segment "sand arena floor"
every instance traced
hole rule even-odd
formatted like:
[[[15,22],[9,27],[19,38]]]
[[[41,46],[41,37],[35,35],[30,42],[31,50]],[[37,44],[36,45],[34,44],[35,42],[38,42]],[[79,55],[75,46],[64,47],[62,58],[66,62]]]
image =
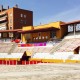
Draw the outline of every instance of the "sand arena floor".
[[[12,65],[7,65],[9,66],[5,65],[0,65],[0,80],[80,80],[80,64],[38,64],[36,65],[16,65],[18,66]]]

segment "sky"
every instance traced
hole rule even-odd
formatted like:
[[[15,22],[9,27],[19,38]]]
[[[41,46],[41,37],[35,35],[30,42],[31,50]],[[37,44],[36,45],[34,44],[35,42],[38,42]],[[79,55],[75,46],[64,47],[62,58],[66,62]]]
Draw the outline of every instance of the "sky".
[[[3,5],[5,9],[6,8],[7,8],[8,5],[11,7],[15,6],[17,3],[19,7],[20,8],[33,11],[33,24],[36,25],[40,25],[40,22],[42,24],[46,24],[52,22],[60,21],[67,22],[78,20],[80,20],[80,0],[0,0],[0,5]]]

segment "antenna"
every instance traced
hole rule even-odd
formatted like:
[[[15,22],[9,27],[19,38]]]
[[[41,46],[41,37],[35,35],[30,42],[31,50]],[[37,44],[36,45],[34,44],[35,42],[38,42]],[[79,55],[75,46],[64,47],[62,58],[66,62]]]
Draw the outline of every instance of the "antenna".
[[[40,21],[40,26],[42,24]]]

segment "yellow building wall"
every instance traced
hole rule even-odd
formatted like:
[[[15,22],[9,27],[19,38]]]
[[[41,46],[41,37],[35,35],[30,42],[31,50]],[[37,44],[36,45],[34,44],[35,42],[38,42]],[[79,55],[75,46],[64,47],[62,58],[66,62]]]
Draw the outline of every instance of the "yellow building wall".
[[[21,34],[21,38],[22,42],[26,42],[26,34]]]
[[[56,37],[57,39],[61,39],[61,30],[57,30],[56,33]]]
[[[58,21],[60,22],[54,22],[47,24],[36,26],[34,26],[34,29],[47,28],[52,27],[60,29],[60,23],[62,22]]]
[[[61,26],[59,25],[65,22],[58,21],[60,22],[55,22],[43,25],[35,26],[34,27],[32,26],[23,27],[22,29],[23,31],[28,30],[32,30],[39,29],[42,28],[40,29],[45,28],[53,27],[58,29],[56,32],[56,38],[59,39],[63,38],[63,36],[67,34],[68,30],[67,26]],[[40,37],[39,34],[40,32],[27,34],[26,32],[26,34],[22,34],[22,38],[21,38],[24,43],[26,41],[27,43],[26,39],[30,38],[30,40],[28,41],[33,42],[37,42],[48,41],[50,38],[50,31],[46,31],[48,32],[41,32],[41,33]],[[45,37],[48,36],[47,40]],[[43,40],[42,37],[44,37],[44,38]],[[26,37],[26,38],[25,39],[25,37]],[[41,37],[41,40],[40,38]],[[37,38],[37,39],[36,40],[36,38]]]
[[[59,39],[63,38],[68,32],[68,27],[66,26],[60,26],[60,29],[56,31],[56,37]],[[63,22],[60,22],[61,25]]]
[[[22,29],[23,31],[28,30],[32,30],[33,28],[33,26],[24,26]]]
[[[36,26],[34,26],[34,29],[47,28],[52,27],[60,29],[61,26],[59,25],[63,22],[58,21],[60,22],[53,22],[48,24]],[[46,38],[39,40],[35,40],[36,42],[39,41],[39,42],[42,41],[46,41],[49,40],[50,38],[50,31],[46,32],[42,32],[42,36],[45,36],[43,37],[48,36],[48,39],[46,40]],[[56,37],[60,39],[61,37],[61,31],[59,29],[56,33]],[[37,37],[38,35],[38,33],[36,33],[32,34],[33,37]]]
[[[61,39],[63,36],[67,34],[68,30],[67,26],[66,26],[63,27],[59,25],[65,22],[57,21],[59,22],[55,22],[47,24],[34,27],[34,29],[46,28],[53,27],[58,29],[60,29],[56,31],[56,37],[59,39]]]
[[[30,33],[24,33],[26,34],[21,34],[21,40],[24,42],[31,42],[32,40],[32,34]],[[21,29],[24,31],[33,30],[33,26],[25,26]]]

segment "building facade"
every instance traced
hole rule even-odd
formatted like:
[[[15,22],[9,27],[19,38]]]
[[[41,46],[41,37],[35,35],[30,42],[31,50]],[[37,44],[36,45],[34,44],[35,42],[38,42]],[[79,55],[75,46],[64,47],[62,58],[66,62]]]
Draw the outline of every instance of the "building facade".
[[[0,14],[0,33],[1,31],[0,36],[2,38],[8,38],[13,37],[16,38],[14,37],[18,38],[19,37],[20,39],[20,35],[18,33],[18,37],[16,34],[17,34],[16,30],[18,30],[22,29],[23,26],[33,26],[33,12],[31,11],[18,8],[18,5],[14,6],[16,7],[11,8],[10,9],[8,5],[8,9],[4,9],[2,5],[1,7]]]
[[[23,43],[24,41],[25,43],[40,42],[45,42],[50,40],[51,39],[61,39],[70,32],[74,32],[75,33],[76,31],[80,31],[80,20],[71,22],[67,22],[67,23],[60,21],[54,22],[47,24],[37,26],[33,26],[33,12],[31,11],[18,8],[18,5],[14,6],[16,7],[10,8],[9,9],[9,5],[7,9],[4,9],[2,5],[0,11],[0,39],[21,39]]]

